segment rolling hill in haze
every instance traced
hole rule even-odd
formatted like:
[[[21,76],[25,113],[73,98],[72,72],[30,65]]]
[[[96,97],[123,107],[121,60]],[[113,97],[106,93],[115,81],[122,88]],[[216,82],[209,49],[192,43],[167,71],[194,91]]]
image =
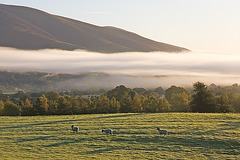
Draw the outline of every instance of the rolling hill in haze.
[[[40,49],[55,49],[72,50],[81,49],[90,51],[106,53],[125,52],[149,52],[153,51],[176,52],[189,51],[188,49],[154,41],[140,36],[134,33],[113,27],[102,27],[86,23],[80,21],[59,16],[50,14],[36,9],[25,7],[8,5],[0,4],[0,46],[5,47],[11,47],[19,49],[37,50]]]

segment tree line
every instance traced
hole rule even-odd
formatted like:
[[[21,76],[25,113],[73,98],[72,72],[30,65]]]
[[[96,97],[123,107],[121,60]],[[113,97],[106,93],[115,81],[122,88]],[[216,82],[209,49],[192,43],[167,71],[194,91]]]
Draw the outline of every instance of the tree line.
[[[39,97],[35,98],[30,97],[24,93],[18,100],[7,98],[0,101],[0,115],[13,116],[17,116],[21,115],[23,116],[46,115],[62,115],[85,114],[110,113],[142,113],[140,112],[149,113],[174,112],[188,112],[211,113],[224,113],[233,112],[240,113],[240,85],[235,84],[227,88],[223,88],[219,86],[213,85],[208,86],[201,82],[195,82],[192,90],[186,89],[182,87],[172,86],[165,90],[161,87],[157,88],[153,91],[149,91],[142,88],[131,89],[121,85],[99,96],[100,97],[84,98],[80,93],[78,96],[65,94],[61,95],[53,91],[43,94]]]

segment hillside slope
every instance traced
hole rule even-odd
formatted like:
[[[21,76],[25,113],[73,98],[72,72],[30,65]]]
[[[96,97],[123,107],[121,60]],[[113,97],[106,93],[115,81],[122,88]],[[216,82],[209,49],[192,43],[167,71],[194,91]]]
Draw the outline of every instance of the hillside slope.
[[[188,49],[154,41],[124,30],[113,27],[102,27],[67,18],[50,14],[36,9],[26,7],[6,5],[0,4],[0,46],[7,47],[11,47],[21,49],[45,49],[50,48],[68,50],[82,49],[91,51],[107,53],[122,52],[149,52],[153,51],[176,52],[188,51]]]

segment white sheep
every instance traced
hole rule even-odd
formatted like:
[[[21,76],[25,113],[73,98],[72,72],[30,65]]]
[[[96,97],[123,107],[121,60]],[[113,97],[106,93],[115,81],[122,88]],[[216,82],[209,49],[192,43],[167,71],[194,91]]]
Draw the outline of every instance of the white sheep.
[[[160,135],[162,134],[167,135],[168,134],[167,130],[161,130],[158,126],[157,129]]]
[[[71,128],[72,126],[72,131],[75,131],[77,134],[79,130],[80,129],[76,126],[72,125]]]
[[[109,134],[113,135],[113,133],[112,129],[106,128],[108,129],[103,129],[102,132],[106,133],[104,134]]]

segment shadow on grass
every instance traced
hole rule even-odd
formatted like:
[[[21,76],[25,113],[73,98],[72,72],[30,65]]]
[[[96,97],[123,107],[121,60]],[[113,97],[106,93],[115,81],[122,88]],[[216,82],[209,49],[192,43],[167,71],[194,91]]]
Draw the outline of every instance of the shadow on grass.
[[[54,137],[56,136],[41,136],[39,137],[38,137],[30,139],[21,139],[17,140],[17,143],[22,142],[28,142],[42,140],[46,140],[50,138]]]
[[[219,125],[221,126],[221,130],[238,130],[240,127],[240,119],[239,121],[229,122],[224,122],[226,123]]]
[[[52,121],[40,123],[34,123],[21,125],[13,126],[4,127],[0,127],[0,130],[8,129],[23,128],[35,126],[46,125],[55,124],[69,122],[83,121],[90,120],[98,119],[113,118],[126,117],[139,115],[142,113],[135,113],[137,114],[132,114],[116,115],[107,116],[92,118],[82,119],[66,120]]]
[[[239,155],[240,153],[240,142],[236,140],[230,139],[223,139],[206,137],[200,136],[202,137],[194,137],[190,136],[182,137],[176,137],[175,135],[167,136],[163,136],[157,135],[159,136],[147,137],[144,138],[140,137],[136,137],[135,140],[136,142],[143,143],[158,143],[160,147],[161,145],[162,147],[167,146],[176,145],[183,146],[189,148],[199,148],[215,150],[220,152],[220,151],[224,150],[224,153],[221,154],[235,155]]]
[[[100,119],[111,118],[115,118],[128,117],[140,115],[143,113],[133,113],[135,114],[130,114],[116,115],[107,116],[92,118],[93,119]]]
[[[98,149],[91,151],[86,152],[86,154],[97,154],[111,151],[122,149],[124,149],[124,147],[120,148],[108,148],[102,149]]]
[[[239,155],[240,153],[240,144],[238,141],[229,139],[208,138],[206,137],[186,137],[182,138],[173,138],[175,139],[171,141],[171,143],[176,144],[176,143],[183,146],[190,147],[198,147],[208,149],[223,150],[226,152],[223,154],[234,155]]]
[[[8,129],[23,128],[35,126],[45,125],[54,124],[62,123],[67,122],[71,122],[80,121],[78,120],[61,120],[59,121],[52,121],[40,123],[25,124],[24,125],[12,126],[4,127],[0,127],[0,130]]]
[[[205,150],[209,149],[221,152],[223,149],[224,151],[225,152],[220,154],[234,155],[240,155],[240,143],[238,140],[230,139],[220,139],[216,137],[211,136],[207,137],[205,133],[203,136],[199,135],[188,135],[184,136],[183,134],[178,134],[172,133],[169,135],[163,136],[165,135],[157,135],[159,134],[152,135],[140,134],[136,133],[126,137],[124,136],[118,136],[112,139],[111,141],[122,142],[124,142],[128,144],[134,144],[132,143],[141,144],[147,144],[145,145],[152,144],[158,144],[156,145],[162,148],[163,148],[167,146],[183,146],[187,148],[201,148]]]
[[[46,147],[56,147],[60,146],[65,145],[76,143],[77,143],[87,140],[84,138],[80,138],[80,139],[68,141],[56,143],[51,144],[47,145],[44,146]]]

